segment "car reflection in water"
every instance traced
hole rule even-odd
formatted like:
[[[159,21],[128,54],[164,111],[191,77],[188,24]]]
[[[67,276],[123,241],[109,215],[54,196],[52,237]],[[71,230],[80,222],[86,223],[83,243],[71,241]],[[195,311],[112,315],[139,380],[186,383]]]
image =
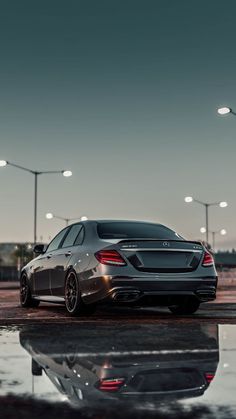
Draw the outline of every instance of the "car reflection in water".
[[[201,396],[207,389],[210,383],[214,379],[219,359],[218,332],[217,325],[195,325],[194,329],[178,326],[120,326],[113,328],[107,326],[97,327],[60,325],[57,330],[53,331],[49,328],[27,328],[22,330],[20,334],[21,345],[32,355],[32,374],[38,376],[44,372],[62,394],[66,396],[70,402],[77,404],[87,400],[123,399],[141,402],[146,401],[159,402],[169,399],[178,399]]]

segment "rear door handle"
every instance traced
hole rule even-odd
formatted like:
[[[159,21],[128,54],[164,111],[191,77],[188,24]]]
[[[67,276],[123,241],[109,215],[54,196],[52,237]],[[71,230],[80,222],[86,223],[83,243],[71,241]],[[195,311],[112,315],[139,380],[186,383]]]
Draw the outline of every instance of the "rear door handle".
[[[50,254],[46,256],[48,257],[46,258],[50,259],[52,256],[52,254]]]
[[[72,252],[71,251],[67,251],[65,254],[66,257],[71,256]]]

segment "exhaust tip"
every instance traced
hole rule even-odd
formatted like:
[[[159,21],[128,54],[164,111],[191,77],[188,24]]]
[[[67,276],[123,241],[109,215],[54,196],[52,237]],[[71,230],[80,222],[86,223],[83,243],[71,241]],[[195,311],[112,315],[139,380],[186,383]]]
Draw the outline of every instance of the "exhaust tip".
[[[119,291],[115,292],[112,296],[113,300],[117,302],[132,302],[137,300],[140,298],[141,292],[137,290],[133,290],[135,291]]]
[[[198,290],[196,293],[198,297],[201,301],[210,301],[215,299],[216,297],[216,292],[212,290],[213,291],[209,290]]]

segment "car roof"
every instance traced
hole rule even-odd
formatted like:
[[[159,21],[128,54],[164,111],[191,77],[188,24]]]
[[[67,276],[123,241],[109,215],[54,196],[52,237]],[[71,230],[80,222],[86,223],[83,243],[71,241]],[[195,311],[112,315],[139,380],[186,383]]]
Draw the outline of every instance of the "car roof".
[[[98,224],[107,223],[127,223],[125,222],[129,223],[152,224],[159,225],[161,226],[162,224],[152,221],[133,220],[122,219],[99,219],[95,220],[90,220],[82,221],[86,223],[92,222],[90,223],[100,223]]]

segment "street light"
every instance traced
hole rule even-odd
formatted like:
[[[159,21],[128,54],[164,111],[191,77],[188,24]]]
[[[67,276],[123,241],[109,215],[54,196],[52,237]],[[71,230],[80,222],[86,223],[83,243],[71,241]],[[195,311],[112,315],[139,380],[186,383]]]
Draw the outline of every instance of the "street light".
[[[232,109],[232,108],[225,106],[226,107],[222,107],[217,109],[217,113],[222,116],[226,115],[230,113],[234,115],[236,115],[236,114]]]
[[[196,199],[190,196],[186,196],[188,197],[185,197],[185,202],[188,203],[196,202],[197,203],[204,206],[205,208],[206,226],[206,230],[203,232],[206,233],[206,242],[208,243],[209,230],[208,223],[208,211],[210,206],[219,206],[222,208],[224,208],[228,206],[227,202],[223,201],[212,203],[206,203]]]
[[[62,170],[62,173],[64,177],[68,177],[72,176],[72,172],[68,170],[64,170],[63,172]]]
[[[227,234],[227,231],[224,229],[219,229],[221,230],[214,231],[210,231],[212,234],[212,245],[214,251],[215,248],[215,235],[218,234],[222,235],[223,236]],[[205,227],[201,227],[200,230],[201,233],[205,233],[206,232],[206,228]]]
[[[85,216],[73,218],[67,218],[56,215],[55,215],[52,213],[48,213],[44,216],[48,219],[52,219],[54,218],[59,219],[65,221],[67,227],[70,221],[74,221],[80,219],[82,221],[88,220],[87,219],[87,217]]]
[[[44,174],[61,174],[65,177],[69,177],[72,176],[72,172],[68,170],[63,170],[43,171],[38,171],[32,170],[27,168],[8,161],[2,160],[0,160],[0,167],[4,167],[8,165],[28,172],[34,175],[34,244],[36,243],[37,237],[37,194],[38,176]]]

